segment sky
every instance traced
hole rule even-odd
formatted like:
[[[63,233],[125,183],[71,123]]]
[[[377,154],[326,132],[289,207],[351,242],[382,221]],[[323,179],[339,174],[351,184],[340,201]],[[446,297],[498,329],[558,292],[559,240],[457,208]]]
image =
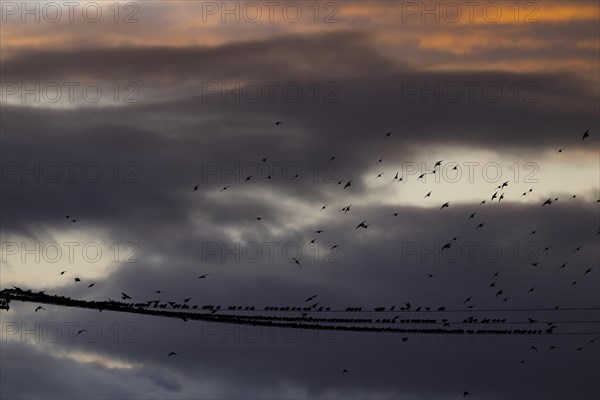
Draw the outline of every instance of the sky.
[[[373,308],[382,307],[400,318],[431,316],[458,328],[466,318],[504,318],[511,329],[556,326],[552,335],[444,335],[300,330],[215,323],[102,311],[11,301],[9,310],[0,310],[0,397],[10,399],[163,399],[443,399],[464,398],[499,399],[594,399],[600,397],[600,230],[599,5],[592,1],[472,2],[350,1],[84,1],[0,1],[0,222],[1,248],[0,289],[16,287],[87,300],[119,300],[124,292],[136,302],[155,300],[229,306],[315,306],[310,316],[344,317],[346,307],[363,307],[360,316],[379,317]],[[452,312],[416,312],[417,307],[445,307]],[[318,313],[317,307],[330,307],[336,313]]]

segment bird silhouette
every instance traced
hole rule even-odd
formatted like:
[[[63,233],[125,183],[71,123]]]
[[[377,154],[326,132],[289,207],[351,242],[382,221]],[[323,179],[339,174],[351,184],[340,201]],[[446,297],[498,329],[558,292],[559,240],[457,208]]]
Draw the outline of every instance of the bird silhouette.
[[[583,142],[588,136],[589,138],[589,129],[587,130],[583,133],[582,140]]]
[[[46,309],[44,307],[40,306],[38,306],[35,310],[35,312],[40,311],[38,310],[42,310],[46,311]]]
[[[175,352],[170,352],[168,355],[168,357],[175,356],[177,356],[177,353]]]
[[[193,192],[198,190],[199,186],[198,184],[194,186],[193,191]]]
[[[132,299],[130,296],[123,292],[121,292],[121,297],[123,300]]]
[[[449,202],[447,202],[443,204],[440,209],[441,211],[441,209],[449,207]]]
[[[367,221],[365,220],[363,221],[358,225],[357,225],[355,229],[362,228],[367,229],[368,225],[364,223]]]
[[[299,260],[293,257],[292,258],[293,262],[299,266],[301,269],[302,267]]]
[[[345,185],[343,189],[344,190],[349,187],[351,186],[352,181],[350,181],[352,180],[348,181]]]

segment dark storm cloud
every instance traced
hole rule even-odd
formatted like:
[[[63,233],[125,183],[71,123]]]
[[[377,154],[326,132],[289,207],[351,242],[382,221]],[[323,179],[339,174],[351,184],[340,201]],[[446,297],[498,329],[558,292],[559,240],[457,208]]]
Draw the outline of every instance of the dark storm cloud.
[[[412,304],[460,308],[465,298],[472,295],[479,308],[504,306],[488,287],[493,273],[501,270],[500,284],[517,307],[584,306],[598,304],[597,269],[584,277],[582,271],[597,264],[598,207],[587,200],[572,199],[557,185],[558,202],[547,208],[538,203],[452,204],[448,209],[356,204],[346,216],[338,208],[371,195],[359,179],[383,155],[391,162],[412,161],[422,146],[464,145],[466,152],[480,148],[536,156],[547,147],[569,145],[596,155],[597,136],[581,145],[580,133],[597,122],[596,95],[570,73],[531,74],[418,72],[378,54],[364,37],[345,33],[304,38],[288,38],[213,48],[90,49],[66,53],[25,53],[3,64],[3,79],[139,79],[142,87],[160,94],[169,82],[185,97],[174,100],[161,96],[134,105],[56,110],[2,106],[2,162],[97,162],[105,172],[101,181],[22,182],[19,176],[2,177],[2,234],[27,233],[42,237],[74,229],[63,219],[66,213],[81,219],[80,228],[107,231],[113,240],[138,242],[141,262],[117,268],[88,291],[69,283],[60,294],[96,299],[117,298],[123,290],[139,301],[155,298],[154,290],[165,290],[164,298],[175,301],[191,296],[194,303],[273,305],[301,304],[306,297],[319,292],[319,301],[339,308],[354,304],[369,307]],[[31,313],[31,303],[17,304],[7,316],[29,321],[97,321],[107,332],[112,323],[132,321],[139,325],[138,343],[114,343],[108,334],[98,343],[60,341],[43,348],[87,351],[143,365],[122,374],[102,368],[86,368],[23,349],[16,343],[3,344],[3,359],[15,367],[2,370],[2,382],[19,382],[34,361],[38,365],[31,378],[39,383],[30,393],[17,384],[2,388],[6,397],[28,397],[52,393],[64,396],[153,397],[187,398],[202,393],[209,397],[361,397],[456,397],[466,390],[498,398],[590,398],[599,395],[593,378],[598,369],[596,346],[576,355],[572,350],[589,336],[533,338],[540,348],[560,342],[561,355],[541,353],[522,374],[515,366],[531,344],[509,338],[496,342],[423,343],[418,336],[403,344],[399,336],[344,334],[314,336],[304,331],[299,343],[221,339],[222,326],[48,307],[48,313]],[[306,85],[324,76],[339,83],[339,104],[289,103],[225,104],[217,100],[204,102],[196,91],[179,83],[226,79],[299,81]],[[514,103],[511,96],[497,103],[402,102],[403,83],[498,82],[505,87],[515,80],[538,83],[540,103]],[[302,164],[305,174],[298,182],[250,183],[224,181],[213,175],[201,179],[206,163],[257,162],[262,158]],[[277,249],[274,261],[236,262],[206,256],[205,243],[235,245],[237,233],[240,242],[297,243],[303,247],[302,271]],[[339,244],[338,263],[314,262],[307,247],[315,229],[325,229],[323,239]],[[309,171],[316,162],[324,163],[335,153],[340,179],[354,181],[346,193],[334,183],[314,182]],[[138,167],[137,182],[113,182],[111,165],[131,161]],[[451,263],[436,249],[456,236],[463,256]],[[312,217],[302,207],[309,205],[319,217],[319,206],[331,203],[322,220],[303,226],[292,219]],[[482,245],[491,243],[501,248],[504,256],[496,263],[482,255]],[[74,384],[41,371],[57,370],[57,364]],[[474,186],[473,191],[487,198],[490,185]],[[475,243],[475,259],[468,258],[466,243]],[[68,265],[75,274],[94,265]],[[365,218],[371,224],[367,230],[353,228]],[[351,380],[340,375],[343,368],[352,370]],[[527,296],[527,288],[537,286],[536,297]],[[537,242],[537,253],[521,247]],[[475,230],[476,222],[486,220],[485,229]],[[529,257],[540,261],[540,267],[531,267]],[[569,373],[574,362],[579,366],[577,375]],[[471,212],[478,212],[477,220],[466,220]],[[549,254],[540,251],[546,245],[554,246]],[[383,136],[389,130],[398,134],[384,140]],[[221,187],[231,184],[231,191],[217,192]],[[528,316],[510,314],[510,318],[524,320]],[[512,246],[523,250],[515,259]],[[559,272],[561,260],[570,264]],[[196,278],[210,272],[209,280]],[[176,350],[178,358],[165,357]],[[430,280],[425,271],[439,276]]]

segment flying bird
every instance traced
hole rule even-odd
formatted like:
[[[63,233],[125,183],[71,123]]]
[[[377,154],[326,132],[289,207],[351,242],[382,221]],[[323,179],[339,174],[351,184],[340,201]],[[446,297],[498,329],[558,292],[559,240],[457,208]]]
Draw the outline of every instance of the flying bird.
[[[133,299],[130,296],[123,292],[121,292],[121,298],[124,300],[129,299]]]
[[[362,221],[359,225],[357,225],[355,229],[361,228],[361,227],[365,229],[367,229],[368,224],[365,224],[366,220]]]
[[[46,309],[41,306],[39,306],[35,309],[35,313],[36,312],[40,310],[42,310],[46,311]]]
[[[345,185],[343,189],[344,190],[349,187],[351,186],[352,181],[350,181],[352,180],[348,181]]]
[[[440,209],[441,211],[441,209],[449,207],[449,202],[447,202],[443,204]]]
[[[193,191],[193,192],[198,190],[199,186],[198,184],[194,186]]]
[[[278,126],[284,123],[280,121],[278,121],[274,123],[276,124],[274,125]]]
[[[589,129],[587,130],[583,133],[582,141],[586,139],[588,136],[589,138]]]
[[[209,274],[208,272],[207,274],[205,274],[198,276],[198,279],[206,279]]]
[[[300,263],[299,260],[293,257],[292,258],[292,259],[296,265],[297,264],[300,268],[302,268]]]
[[[175,356],[177,356],[177,353],[173,352],[170,352],[168,355],[168,357]]]

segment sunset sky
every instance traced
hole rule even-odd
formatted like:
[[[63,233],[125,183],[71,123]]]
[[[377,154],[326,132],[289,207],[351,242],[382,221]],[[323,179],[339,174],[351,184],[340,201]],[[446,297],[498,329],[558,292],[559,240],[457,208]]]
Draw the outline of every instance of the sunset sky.
[[[309,296],[332,308],[414,305],[463,310],[472,296],[473,310],[435,315],[452,321],[492,315],[525,324],[530,317],[559,326],[552,336],[449,337],[413,335],[406,344],[396,334],[256,328],[63,307],[12,301],[8,312],[1,309],[0,398],[231,399],[235,398],[424,399],[476,398],[501,399],[591,399],[600,397],[600,341],[588,342],[600,335],[600,100],[600,6],[594,1],[473,2],[345,1],[204,2],[200,1],[82,1],[73,7],[62,1],[1,1],[0,6],[0,213],[1,253],[0,290],[14,286],[87,300],[119,299],[123,291],[139,302],[152,300],[229,305],[303,305]],[[101,329],[98,340],[71,337],[85,324]],[[452,241],[452,258],[440,249]],[[527,312],[558,307],[578,310]],[[369,229],[355,229],[364,220]]]

